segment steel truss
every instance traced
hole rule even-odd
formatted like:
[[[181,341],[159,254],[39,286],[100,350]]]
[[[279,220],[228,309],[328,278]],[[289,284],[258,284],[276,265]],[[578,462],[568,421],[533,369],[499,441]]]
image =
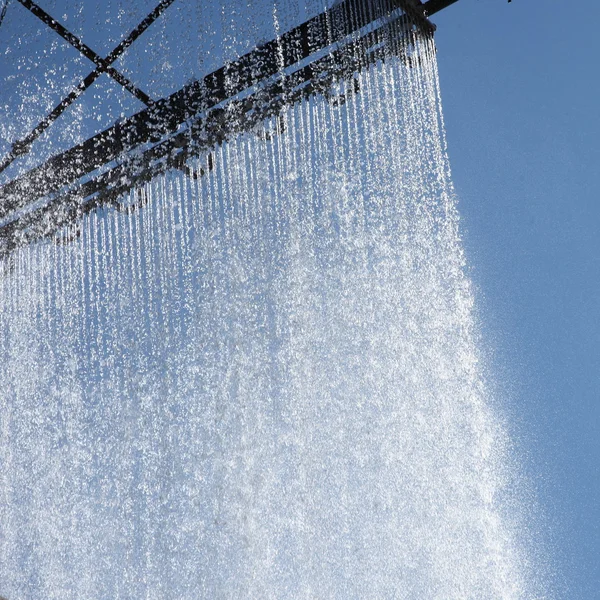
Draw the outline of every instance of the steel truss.
[[[195,178],[212,167],[211,149],[244,131],[251,131],[266,119],[279,115],[284,108],[317,93],[327,95],[333,83],[343,80],[353,82],[348,89],[358,92],[355,74],[371,64],[386,58],[391,48],[408,60],[419,60],[408,52],[418,36],[432,36],[436,28],[427,17],[458,0],[431,0],[424,4],[417,0],[345,0],[304,23],[166,97],[154,101],[110,65],[175,1],[163,0],[105,59],[98,55],[31,0],[17,0],[92,61],[97,66],[29,135],[13,144],[12,151],[0,165],[0,172],[27,151],[37,137],[102,74],[106,73],[146,105],[145,109],[19,176],[0,188],[0,256],[9,254],[15,247],[52,235],[67,224],[104,204],[124,208],[118,198],[168,169],[179,168]],[[207,154],[206,169],[196,172],[186,166],[189,157]]]

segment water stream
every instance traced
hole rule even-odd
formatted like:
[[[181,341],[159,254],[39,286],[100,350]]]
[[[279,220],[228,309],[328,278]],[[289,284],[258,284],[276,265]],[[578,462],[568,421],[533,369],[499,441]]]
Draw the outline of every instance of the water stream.
[[[0,264],[0,593],[11,599],[383,599],[474,600],[529,598],[527,559],[516,537],[504,491],[507,481],[507,439],[490,405],[480,365],[471,286],[466,275],[456,204],[448,166],[433,42],[421,41],[419,65],[391,59],[356,76],[356,80],[286,110],[281,117],[190,162],[192,173],[169,172],[122,199],[122,209],[100,209],[50,240],[23,247]]]

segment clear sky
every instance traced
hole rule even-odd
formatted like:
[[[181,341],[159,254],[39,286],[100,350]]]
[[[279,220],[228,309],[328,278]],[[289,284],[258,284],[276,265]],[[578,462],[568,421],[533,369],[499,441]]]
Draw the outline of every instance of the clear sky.
[[[460,201],[464,235],[484,327],[501,393],[510,400],[511,420],[540,497],[559,581],[555,582],[560,596],[575,600],[600,599],[600,213],[599,190],[600,137],[598,72],[600,3],[591,0],[575,3],[553,0],[462,0],[432,18],[438,25],[437,44],[444,109],[453,175]]]

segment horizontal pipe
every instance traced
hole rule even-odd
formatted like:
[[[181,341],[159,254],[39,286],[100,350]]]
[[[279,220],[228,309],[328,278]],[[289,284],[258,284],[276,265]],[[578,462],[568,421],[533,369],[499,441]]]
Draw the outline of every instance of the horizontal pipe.
[[[427,17],[429,17],[438,12],[444,9],[458,1],[459,0],[428,0],[424,5],[425,13]]]

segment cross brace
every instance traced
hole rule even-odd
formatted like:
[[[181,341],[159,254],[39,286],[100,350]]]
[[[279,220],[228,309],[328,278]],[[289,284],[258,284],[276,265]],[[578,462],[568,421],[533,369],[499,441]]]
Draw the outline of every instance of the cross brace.
[[[316,93],[325,93],[335,81],[353,79],[355,73],[378,60],[384,60],[392,45],[402,53],[418,35],[432,35],[435,29],[426,16],[427,7],[418,0],[345,0],[330,9],[196,81],[169,96],[156,101],[148,108],[119,123],[0,187],[0,256],[8,254],[17,246],[51,235],[66,224],[75,221],[83,214],[107,203],[122,209],[117,200],[121,195],[171,168],[184,168],[188,157],[201,155],[241,132],[252,130],[265,119],[279,114],[284,108]],[[441,10],[439,0],[431,0],[436,11]],[[383,43],[390,39],[395,40],[394,44]]]
[[[13,143],[11,151],[0,163],[0,173],[6,169],[18,157],[28,152],[33,142],[86,90],[98,79],[102,73],[106,73],[141,101],[148,106],[152,106],[152,99],[144,92],[137,87],[118,71],[111,66],[136,39],[172,4],[175,0],[164,0],[105,58],[101,57],[39,6],[31,0],[18,0],[21,4],[78,50],[87,58],[98,66],[87,76],[24,138]]]

